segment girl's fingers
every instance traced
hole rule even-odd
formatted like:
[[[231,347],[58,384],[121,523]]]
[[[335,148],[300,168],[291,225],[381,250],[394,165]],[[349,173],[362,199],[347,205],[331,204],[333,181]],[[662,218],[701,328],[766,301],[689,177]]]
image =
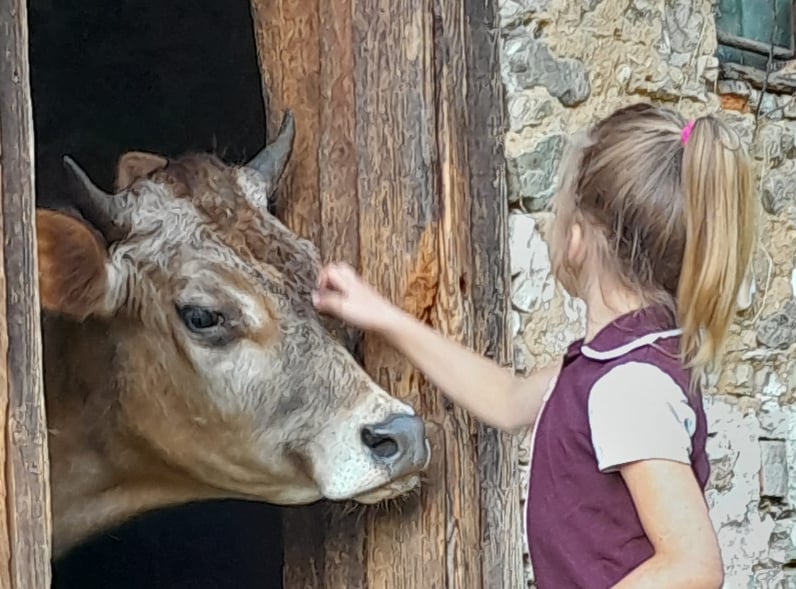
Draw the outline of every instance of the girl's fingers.
[[[327,272],[327,267],[323,266],[320,270],[317,277],[317,288],[324,288],[328,280],[327,276],[328,270]]]
[[[342,307],[343,297],[338,293],[331,290],[320,290],[312,293],[312,300],[315,307],[320,311],[334,314],[339,313]]]
[[[327,267],[327,271],[325,275],[327,286],[342,291],[346,291],[356,284],[357,278],[356,274],[350,266],[343,264],[332,264]]]
[[[336,276],[335,268],[331,265],[327,265],[321,269],[318,278],[318,286],[322,289],[327,289],[338,288],[339,279]]]
[[[354,269],[346,263],[331,263],[322,268],[318,277],[318,288],[321,290],[332,290],[344,295],[349,294],[360,285],[360,278]]]
[[[343,292],[344,290],[343,286],[341,282],[333,269],[330,269],[326,275],[326,279],[323,285],[322,284],[323,288],[329,291]]]
[[[340,263],[342,264],[337,265],[337,270],[341,279],[347,282],[357,281],[358,277],[356,271],[349,265],[345,263]]]

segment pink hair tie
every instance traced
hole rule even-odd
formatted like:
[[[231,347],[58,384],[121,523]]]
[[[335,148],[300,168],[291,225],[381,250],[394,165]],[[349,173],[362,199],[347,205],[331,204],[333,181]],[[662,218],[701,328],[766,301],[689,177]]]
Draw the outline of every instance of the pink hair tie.
[[[692,118],[692,120],[688,122],[686,126],[682,129],[681,136],[681,141],[683,145],[686,145],[689,139],[695,124],[696,120]]]

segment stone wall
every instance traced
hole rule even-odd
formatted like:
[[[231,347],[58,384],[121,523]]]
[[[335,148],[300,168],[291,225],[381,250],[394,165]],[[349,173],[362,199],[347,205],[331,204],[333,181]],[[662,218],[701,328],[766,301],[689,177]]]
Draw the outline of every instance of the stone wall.
[[[567,343],[580,336],[584,327],[582,303],[565,295],[552,279],[545,235],[551,218],[545,209],[553,190],[559,159],[568,134],[621,106],[640,100],[676,105],[687,116],[720,111],[740,133],[755,157],[759,191],[763,203],[762,238],[755,258],[751,305],[739,310],[723,372],[710,378],[705,391],[710,434],[709,450],[713,470],[707,498],[722,547],[726,571],[726,588],[796,588],[796,321],[796,100],[792,92],[762,93],[746,82],[725,80],[715,54],[717,46],[713,6],[705,0],[501,0],[502,66],[509,126],[506,139],[510,216],[513,318],[516,366],[521,372],[562,353]],[[527,445],[521,463],[527,470]],[[533,587],[530,563],[529,584]]]

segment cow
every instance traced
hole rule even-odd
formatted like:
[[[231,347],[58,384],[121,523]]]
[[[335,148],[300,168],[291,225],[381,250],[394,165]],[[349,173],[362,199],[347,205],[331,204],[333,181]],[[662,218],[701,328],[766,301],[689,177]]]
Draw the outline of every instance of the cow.
[[[132,151],[119,159],[114,190],[111,195],[98,188],[73,159],[65,158],[72,208],[68,210],[37,209],[36,219],[53,518],[53,553],[56,558],[87,538],[149,510],[200,500],[228,498],[259,501],[280,505],[303,505],[324,499],[369,504],[401,496],[415,489],[431,455],[423,421],[409,406],[388,394],[365,373],[310,302],[321,260],[314,244],[298,237],[271,214],[269,204],[291,154],[295,129],[293,115],[288,112],[275,140],[243,166],[229,165],[210,154],[191,154],[174,159]]]

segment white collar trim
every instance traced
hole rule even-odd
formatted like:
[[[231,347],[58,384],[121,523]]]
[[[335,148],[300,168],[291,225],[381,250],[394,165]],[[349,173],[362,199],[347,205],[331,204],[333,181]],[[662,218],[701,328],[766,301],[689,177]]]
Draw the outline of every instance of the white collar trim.
[[[596,350],[584,344],[581,348],[581,353],[588,358],[601,361],[615,359],[624,356],[630,352],[653,343],[659,340],[678,336],[682,334],[682,329],[677,329],[649,333],[645,335],[616,348],[603,351]]]

